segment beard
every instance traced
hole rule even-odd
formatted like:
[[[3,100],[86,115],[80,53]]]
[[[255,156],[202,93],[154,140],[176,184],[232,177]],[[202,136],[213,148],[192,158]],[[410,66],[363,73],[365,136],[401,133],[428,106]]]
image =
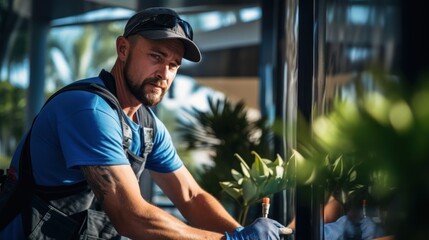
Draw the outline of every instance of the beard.
[[[145,90],[148,86],[150,89],[153,84],[157,85],[157,81],[158,82],[162,80],[158,78],[147,78],[142,81],[143,82],[138,83],[138,81],[133,81],[129,75],[128,76],[127,66],[125,66],[123,72],[125,82],[128,88],[134,97],[144,105],[149,107],[157,105],[163,98],[165,94],[165,89],[162,89],[162,92],[160,93],[149,90],[147,91]]]

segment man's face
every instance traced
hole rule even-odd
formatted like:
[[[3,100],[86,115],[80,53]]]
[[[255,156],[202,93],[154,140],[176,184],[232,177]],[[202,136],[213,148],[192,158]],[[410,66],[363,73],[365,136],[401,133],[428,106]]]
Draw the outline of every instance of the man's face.
[[[159,103],[169,88],[176,75],[181,63],[184,52],[182,41],[174,39],[164,40],[152,40],[146,39],[140,36],[134,36],[130,41],[130,51],[127,57],[124,68],[124,75],[125,81],[129,89],[135,98],[147,106],[153,106]]]

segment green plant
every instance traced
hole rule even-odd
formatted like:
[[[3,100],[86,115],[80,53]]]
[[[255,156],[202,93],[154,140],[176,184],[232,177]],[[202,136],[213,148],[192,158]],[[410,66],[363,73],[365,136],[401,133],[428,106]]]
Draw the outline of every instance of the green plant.
[[[215,99],[209,96],[207,99],[209,107],[209,111],[204,111],[194,108],[187,111],[187,118],[183,119],[179,119],[179,124],[177,131],[185,144],[187,150],[199,149],[200,150],[205,150],[211,153],[210,157],[213,162],[213,166],[204,166],[199,173],[200,185],[209,192],[222,201],[227,201],[222,194],[222,190],[218,182],[225,181],[231,178],[229,174],[230,170],[239,167],[239,161],[230,161],[236,152],[245,159],[250,159],[250,149],[266,155],[269,151],[268,139],[269,127],[266,118],[261,118],[254,121],[249,120],[247,116],[248,112],[243,100],[234,104],[228,98],[222,99]]]
[[[25,94],[25,89],[23,88],[13,86],[10,82],[6,81],[0,81],[0,96],[2,96],[0,99],[0,148],[2,152],[0,154],[3,154],[7,156],[12,156],[16,146],[25,130],[24,124],[25,120],[25,107],[26,103]]]
[[[370,173],[372,170],[365,168],[363,162],[350,155],[334,157],[327,155],[324,162],[324,171],[323,178],[324,176],[325,195],[326,199],[330,196],[332,196],[339,201],[343,206],[343,208],[346,212],[353,204],[362,204],[361,199],[369,200],[368,197],[368,190],[370,183]]]
[[[241,172],[231,168],[231,173],[234,179],[233,181],[224,181],[219,183],[223,190],[241,205],[241,209],[238,220],[240,224],[245,225],[249,208],[254,204],[258,202],[265,197],[285,189],[288,185],[287,165],[278,154],[274,161],[265,158],[261,158],[255,151],[250,152],[254,155],[254,160],[250,167],[242,157],[238,154],[233,155],[240,161]]]

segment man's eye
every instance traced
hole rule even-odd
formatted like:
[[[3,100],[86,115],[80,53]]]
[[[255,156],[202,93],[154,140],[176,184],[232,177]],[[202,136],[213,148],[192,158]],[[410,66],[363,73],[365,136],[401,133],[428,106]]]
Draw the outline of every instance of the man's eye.
[[[160,60],[160,56],[156,54],[150,54],[151,57],[157,60]]]
[[[170,64],[169,68],[170,66],[170,69],[174,70],[179,68],[179,65],[175,64]]]

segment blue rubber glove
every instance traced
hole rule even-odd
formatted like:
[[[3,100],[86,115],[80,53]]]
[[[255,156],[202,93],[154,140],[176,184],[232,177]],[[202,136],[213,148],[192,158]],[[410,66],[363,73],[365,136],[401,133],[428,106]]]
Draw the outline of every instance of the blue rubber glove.
[[[226,240],[280,240],[279,228],[285,227],[283,225],[274,220],[267,218],[260,218],[256,219],[253,223],[245,227],[239,231],[235,231],[231,233],[225,233]]]
[[[341,216],[337,221],[329,223],[324,224],[324,239],[329,240],[341,240],[345,239],[344,234],[346,227],[346,223],[348,223],[348,219],[347,216]]]
[[[362,233],[362,239],[364,240],[376,238],[386,235],[384,233],[384,231],[379,224],[377,224],[369,218],[367,217],[368,218],[364,218],[360,221],[360,225]]]
[[[384,236],[384,232],[380,225],[371,220],[371,218],[365,218],[361,219],[359,223],[354,224],[350,221],[346,215],[341,217],[337,221],[332,223],[328,223],[324,225],[324,229],[325,239],[334,240],[350,239],[360,235],[359,239],[367,240],[379,237]]]

